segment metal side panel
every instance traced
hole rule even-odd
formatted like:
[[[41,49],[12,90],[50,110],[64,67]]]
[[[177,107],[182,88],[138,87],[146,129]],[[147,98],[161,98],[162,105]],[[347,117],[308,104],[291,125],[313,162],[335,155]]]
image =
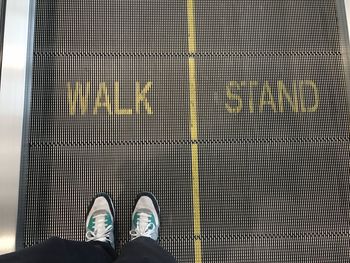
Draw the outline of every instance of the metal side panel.
[[[347,19],[348,30],[350,33],[349,29],[350,31],[350,1],[345,0],[345,4]]]
[[[31,76],[32,32],[34,15],[34,5],[35,1],[12,0],[7,2],[5,22],[3,50],[3,60],[1,76],[0,101],[0,212],[0,255],[15,250],[16,234],[16,225],[18,213],[18,203],[20,172],[22,145],[23,126],[23,120],[26,115],[26,99],[31,97],[29,95],[31,81],[27,81]]]

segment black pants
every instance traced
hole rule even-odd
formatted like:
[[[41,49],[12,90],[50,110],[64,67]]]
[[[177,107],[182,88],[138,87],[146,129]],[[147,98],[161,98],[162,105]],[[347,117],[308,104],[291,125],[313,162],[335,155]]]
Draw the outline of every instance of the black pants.
[[[78,263],[82,262],[87,263],[145,263],[176,262],[173,256],[161,247],[152,239],[143,237],[139,237],[134,240],[127,243],[122,249],[118,259],[116,252],[109,246],[101,242],[94,242],[96,241],[86,242],[70,241],[58,238],[52,238],[46,241],[41,244],[12,253],[0,256],[0,263],[73,263]]]

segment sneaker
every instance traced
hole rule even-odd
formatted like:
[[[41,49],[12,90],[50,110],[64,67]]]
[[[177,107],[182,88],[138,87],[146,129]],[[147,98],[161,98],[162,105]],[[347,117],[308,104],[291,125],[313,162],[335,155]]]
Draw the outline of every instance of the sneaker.
[[[158,232],[160,223],[159,218],[159,211],[160,211],[158,203],[155,197],[152,193],[146,192],[139,194],[136,200],[132,217],[132,225],[130,233],[131,241],[139,237],[147,237],[152,239],[156,241],[158,240]]]
[[[115,250],[114,227],[114,216],[115,212],[113,204],[111,199],[106,193],[101,193],[96,195],[94,199],[91,202],[86,219],[86,231],[85,240],[86,242],[93,241],[98,241],[108,243]]]

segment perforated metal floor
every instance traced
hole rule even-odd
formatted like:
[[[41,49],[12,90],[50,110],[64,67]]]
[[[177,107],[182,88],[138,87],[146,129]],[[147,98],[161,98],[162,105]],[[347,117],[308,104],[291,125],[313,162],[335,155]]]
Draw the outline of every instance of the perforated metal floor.
[[[180,1],[103,0],[99,1],[51,1],[37,0],[28,169],[21,190],[26,193],[22,199],[24,232],[19,234],[24,246],[31,246],[53,235],[76,240],[84,240],[84,213],[92,196],[101,190],[110,193],[116,204],[120,246],[127,242],[133,200],[137,193],[145,190],[154,192],[161,205],[161,244],[183,262],[349,262],[349,164],[349,112],[341,30],[335,1],[294,0]]]

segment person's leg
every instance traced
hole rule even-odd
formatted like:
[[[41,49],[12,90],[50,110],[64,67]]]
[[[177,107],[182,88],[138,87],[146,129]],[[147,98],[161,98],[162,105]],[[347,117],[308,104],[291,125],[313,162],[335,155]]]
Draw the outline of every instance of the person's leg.
[[[70,241],[58,238],[52,238],[41,244],[12,253],[6,255],[0,256],[0,263],[11,263],[15,262],[22,263],[39,263],[43,262],[58,263],[68,263],[91,262],[108,263],[112,262],[116,257],[114,235],[114,208],[111,200],[109,196],[105,194],[98,194],[92,201],[89,207],[86,219],[86,242]]]
[[[176,262],[175,258],[167,251],[158,244],[158,242],[148,237],[139,237],[131,241],[126,244],[121,251],[121,253],[116,262],[117,263],[159,263],[171,263]]]
[[[111,263],[115,258],[115,252],[110,247],[103,242],[94,241],[90,242],[85,242],[71,241],[58,238],[50,238],[50,239],[38,245],[23,249],[16,252],[7,254],[0,256],[0,263],[68,263],[72,262],[77,263],[81,262],[92,263],[98,262]]]
[[[159,206],[155,197],[150,193],[141,193],[136,200],[133,214],[132,215],[132,228],[130,232],[131,238],[132,240],[125,245],[122,249],[120,255],[115,263],[157,263],[170,262],[168,263],[176,262],[175,258],[158,244],[158,231],[160,223],[159,218]]]

